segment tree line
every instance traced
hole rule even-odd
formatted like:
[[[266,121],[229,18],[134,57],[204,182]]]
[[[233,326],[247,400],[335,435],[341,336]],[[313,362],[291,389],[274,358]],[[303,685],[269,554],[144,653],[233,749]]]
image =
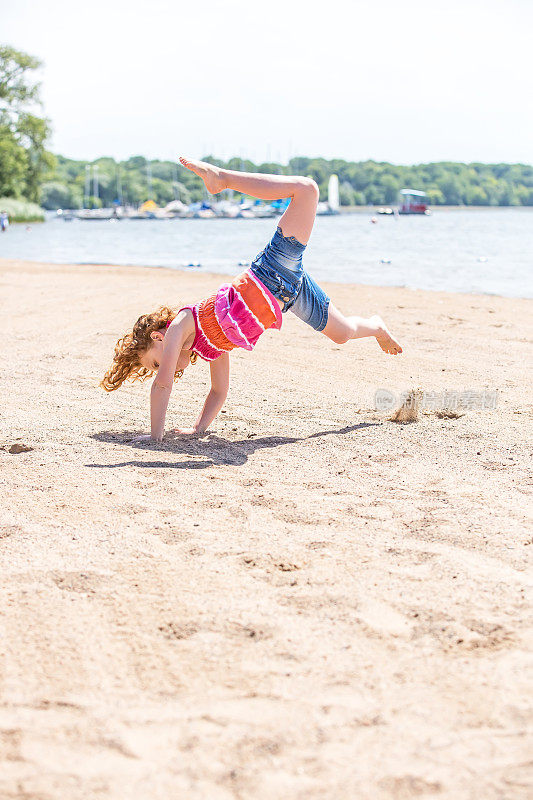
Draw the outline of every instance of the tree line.
[[[50,153],[45,146],[50,134],[50,122],[40,111],[39,86],[32,75],[41,65],[38,59],[8,46],[0,46],[0,197],[33,202],[47,209],[110,206],[114,204],[138,204],[151,198],[160,206],[177,199],[186,204],[205,199],[204,185],[199,178],[173,161],[148,160],[142,156],[134,156],[121,162],[105,156],[92,162],[75,160]],[[329,177],[335,173],[339,179],[341,205],[390,205],[396,203],[401,187],[426,191],[430,205],[533,206],[533,166],[524,164],[497,164],[440,162],[405,166],[370,160],[355,162],[338,159],[295,157],[286,165],[270,163],[257,164],[249,160],[233,158],[225,162],[208,155],[204,160],[229,169],[278,174],[299,174],[312,177],[319,185],[321,199],[326,200]]]
[[[298,174],[310,176],[319,184],[321,200],[327,199],[327,188],[330,175],[338,174],[341,205],[390,205],[396,203],[401,187],[427,191],[430,205],[533,206],[533,167],[528,165],[442,162],[405,166],[373,161],[353,162],[337,159],[295,157],[286,165],[271,163],[257,164],[249,160],[233,158],[225,162],[208,155],[204,160],[228,169],[277,174]],[[117,163],[111,158],[100,158],[93,162],[76,161],[56,155],[56,165],[42,185],[41,201],[45,208],[80,208],[84,202],[90,206],[110,206],[114,203],[129,203],[135,205],[150,198],[161,206],[177,198],[187,204],[206,198],[203,184],[197,176],[171,161],[148,160],[139,155]],[[98,199],[94,194],[95,174],[98,186]]]
[[[45,174],[55,167],[55,159],[45,148],[45,144],[51,133],[49,120],[42,116],[38,85],[29,76],[42,65],[40,61],[32,56],[8,46],[0,45],[0,198],[15,199],[13,203],[0,203],[11,215],[21,219],[39,219],[42,214],[39,207],[42,195],[42,184]]]

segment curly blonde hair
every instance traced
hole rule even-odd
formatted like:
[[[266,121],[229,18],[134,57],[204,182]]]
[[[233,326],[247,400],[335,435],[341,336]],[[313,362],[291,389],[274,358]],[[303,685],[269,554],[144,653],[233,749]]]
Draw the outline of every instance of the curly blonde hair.
[[[112,365],[99,385],[108,392],[118,389],[126,379],[143,381],[154,374],[154,370],[149,370],[142,366],[139,358],[149,350],[152,344],[151,336],[152,332],[165,330],[167,326],[176,316],[176,312],[167,306],[162,306],[152,313],[144,315],[138,318],[131,332],[126,333],[116,344]],[[176,379],[181,377],[182,371],[176,375]]]

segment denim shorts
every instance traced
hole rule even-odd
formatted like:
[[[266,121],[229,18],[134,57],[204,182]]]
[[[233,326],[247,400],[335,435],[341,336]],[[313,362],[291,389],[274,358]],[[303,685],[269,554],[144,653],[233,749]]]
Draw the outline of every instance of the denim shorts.
[[[323,331],[328,319],[328,308],[330,299],[303,268],[302,255],[306,245],[301,244],[294,236],[285,237],[279,225],[270,242],[256,257],[250,266],[251,270],[283,305],[282,312],[290,310],[303,321],[318,331]]]

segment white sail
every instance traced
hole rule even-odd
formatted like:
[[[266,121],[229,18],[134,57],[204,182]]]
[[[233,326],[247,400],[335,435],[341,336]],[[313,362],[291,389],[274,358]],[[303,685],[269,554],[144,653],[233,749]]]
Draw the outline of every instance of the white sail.
[[[328,205],[332,211],[338,211],[339,207],[339,183],[337,174],[331,174],[328,184]]]

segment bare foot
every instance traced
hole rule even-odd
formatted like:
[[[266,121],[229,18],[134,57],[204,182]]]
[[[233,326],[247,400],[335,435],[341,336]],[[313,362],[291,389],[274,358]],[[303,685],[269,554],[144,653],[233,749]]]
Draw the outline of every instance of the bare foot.
[[[225,189],[226,184],[220,173],[220,169],[206,162],[187,159],[180,156],[179,160],[182,165],[196,174],[202,179],[207,189],[211,194],[215,194]]]
[[[378,343],[384,352],[395,355],[403,352],[401,346],[393,337],[380,316],[375,315],[370,318],[377,330],[375,337]]]

